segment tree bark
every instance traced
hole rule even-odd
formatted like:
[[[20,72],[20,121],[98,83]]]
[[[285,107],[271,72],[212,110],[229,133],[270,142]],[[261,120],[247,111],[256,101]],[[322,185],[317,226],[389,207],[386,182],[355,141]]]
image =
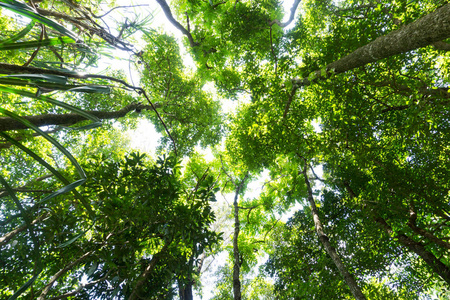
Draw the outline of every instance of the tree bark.
[[[424,229],[417,226],[416,223],[417,215],[415,211],[411,208],[410,209],[410,217],[408,222],[408,226],[416,233],[424,237],[442,247],[450,250],[450,243],[444,241],[440,239],[431,233]]]
[[[180,300],[193,300],[192,283],[192,281],[188,283],[184,283],[184,284],[180,282],[178,283],[179,289],[179,296]]]
[[[450,51],[450,44],[442,41],[434,43],[433,42],[433,47],[438,50],[445,51]]]
[[[435,11],[407,25],[384,36],[378,38],[374,41],[357,49],[348,55],[326,66],[324,70],[318,70],[313,72],[313,76],[307,76],[310,78],[297,79],[293,79],[292,82],[295,87],[306,86],[318,80],[327,78],[335,74],[342,73],[361,66],[395,55],[430,45],[444,40],[450,37],[450,4],[446,4]]]
[[[415,253],[424,260],[431,269],[440,276],[445,281],[450,285],[450,271],[449,267],[444,264],[432,253],[426,250],[424,246],[419,242],[415,241],[411,238],[402,233],[399,234],[394,237],[411,251]],[[394,233],[390,225],[382,218],[378,216],[375,219],[376,222],[381,225],[384,230],[392,237]]]
[[[24,116],[23,118],[29,121],[38,127],[42,126],[57,125],[72,125],[87,120],[86,118],[81,115],[74,113],[67,114],[45,114],[33,116]],[[131,111],[152,110],[154,109],[149,105],[144,105],[140,103],[132,103],[116,111],[88,111],[86,112],[102,120],[109,119],[117,119],[124,116]],[[24,124],[14,119],[7,117],[0,117],[0,131],[5,131],[27,129],[28,127]]]
[[[366,298],[355,280],[351,274],[347,270],[339,256],[336,251],[334,247],[330,244],[329,239],[325,233],[324,233],[322,224],[319,217],[312,190],[307,174],[307,169],[308,165],[305,159],[305,165],[302,172],[304,177],[308,193],[308,201],[309,201],[317,235],[318,235],[319,239],[325,248],[327,252],[332,259],[337,268],[349,287],[352,294],[358,300],[365,300]]]

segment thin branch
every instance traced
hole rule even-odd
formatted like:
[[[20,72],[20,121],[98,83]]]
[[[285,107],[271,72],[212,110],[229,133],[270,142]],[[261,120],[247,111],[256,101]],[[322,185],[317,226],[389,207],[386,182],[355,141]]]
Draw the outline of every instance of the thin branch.
[[[125,8],[142,7],[147,7],[150,5],[146,4],[140,4],[142,5],[137,5],[121,6],[117,6],[111,9],[102,15],[98,16],[93,13],[90,9],[91,8],[87,8],[93,17],[96,18],[100,19],[104,17],[113,11],[117,9]]]
[[[140,278],[134,287],[130,296],[128,299],[129,300],[141,299],[138,294],[138,291],[142,285],[144,285],[148,276],[149,276],[156,266],[156,265],[165,253],[167,251],[168,247],[171,243],[171,241],[167,242],[166,242],[161,250],[153,256],[149,263],[142,274],[141,273]]]
[[[41,47],[40,44],[32,54],[28,60],[23,66],[28,66],[33,60],[37,55]],[[41,28],[41,34],[40,32],[39,42],[43,42],[42,41],[44,37],[45,31],[45,26],[43,24],[39,24]]]
[[[7,243],[15,236],[19,233],[24,231],[28,228],[28,224],[24,224],[7,233],[0,237],[0,247]],[[29,224],[33,225],[37,223],[43,219],[43,218],[48,216],[48,214],[43,214],[39,216]]]
[[[151,101],[143,88],[130,85],[126,81],[112,77],[103,75],[90,74],[70,73],[64,72],[57,70],[42,69],[33,67],[26,67],[8,64],[0,63],[0,72],[3,74],[15,74],[19,73],[24,74],[47,74],[64,76],[70,78],[87,79],[91,78],[104,79],[119,83],[135,91],[139,94],[144,96],[147,100],[165,129],[166,132],[173,143],[175,155],[177,155],[177,150],[175,142],[168,129],[166,125],[162,119],[155,106]]]

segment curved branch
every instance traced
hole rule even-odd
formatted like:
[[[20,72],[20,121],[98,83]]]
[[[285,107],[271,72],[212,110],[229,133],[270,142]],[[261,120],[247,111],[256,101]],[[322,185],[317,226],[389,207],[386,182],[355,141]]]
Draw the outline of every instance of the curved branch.
[[[170,23],[183,33],[185,35],[186,35],[189,41],[191,47],[195,47],[199,45],[199,43],[195,42],[190,32],[174,18],[171,11],[169,6],[165,0],[156,0],[160,6]]]
[[[119,83],[135,91],[140,95],[143,95],[147,100],[152,108],[155,112],[158,118],[163,125],[165,130],[172,142],[174,146],[174,151],[177,155],[177,150],[175,142],[168,129],[166,125],[159,114],[156,108],[157,104],[153,104],[143,88],[130,85],[126,81],[109,76],[102,75],[88,74],[82,74],[74,72],[72,73],[64,72],[57,70],[42,69],[33,67],[26,67],[15,65],[0,63],[0,74],[47,74],[64,76],[68,78],[72,78],[85,79],[91,78],[104,79]]]
[[[88,288],[95,285],[100,282],[104,281],[108,278],[111,271],[109,271],[105,276],[99,279],[92,282],[80,285],[76,290],[57,296],[53,297],[47,300],[55,300],[64,299],[72,296],[76,296],[78,293],[84,289]]]
[[[288,26],[294,19],[295,17],[295,13],[300,2],[300,0],[295,0],[290,10],[291,11],[289,19],[285,22],[283,23],[279,20],[274,20],[268,23],[271,26],[275,24],[283,28]]]
[[[22,225],[0,237],[0,247],[7,243],[15,236],[19,233],[24,231],[28,228],[28,224],[24,224]],[[43,219],[45,217],[49,215],[47,214],[43,214],[39,216],[29,224],[33,225],[37,223]]]
[[[141,4],[139,5],[120,6],[117,6],[111,9],[102,15],[98,16],[93,13],[89,8],[87,8],[94,18],[98,18],[99,19],[107,15],[113,11],[113,10],[123,8],[144,7],[143,6],[147,7],[150,5],[146,4]]]

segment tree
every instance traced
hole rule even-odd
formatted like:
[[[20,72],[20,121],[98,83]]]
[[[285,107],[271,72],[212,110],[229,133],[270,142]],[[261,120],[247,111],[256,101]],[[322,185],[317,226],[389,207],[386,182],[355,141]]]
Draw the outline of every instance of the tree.
[[[112,7],[101,13],[105,7],[94,1],[56,3],[48,1],[23,3],[3,0],[0,7],[26,16],[25,24],[11,14],[2,16],[0,50],[0,88],[4,101],[0,109],[1,211],[2,236],[3,296],[54,299],[74,297],[83,299],[108,298],[193,299],[207,256],[227,249],[230,258],[219,269],[214,299],[290,299],[317,298],[420,299],[445,291],[449,283],[449,190],[449,99],[450,61],[448,51],[450,5],[445,1],[295,1],[285,17],[279,0],[250,1],[156,1],[155,6],[182,35],[182,42],[197,66],[191,69],[184,65],[179,41],[161,28],[155,29],[149,16],[129,15],[112,23],[107,17],[120,10],[128,13],[133,7]],[[155,163],[129,151],[120,131],[134,127],[138,118],[147,117],[163,135]],[[90,67],[98,65],[111,47],[129,52],[125,62],[140,74],[139,84],[129,84],[124,72],[112,71],[100,74]],[[220,234],[211,228],[215,206],[213,194],[219,191],[235,196],[228,206],[230,214],[219,231],[232,233],[233,239],[219,244]],[[196,152],[197,147],[215,146],[209,163]],[[248,185],[262,174],[266,178],[256,194],[251,194]],[[235,100],[236,110],[225,115],[221,100]],[[294,216],[285,223],[287,212]],[[268,261],[257,270],[263,259]]]

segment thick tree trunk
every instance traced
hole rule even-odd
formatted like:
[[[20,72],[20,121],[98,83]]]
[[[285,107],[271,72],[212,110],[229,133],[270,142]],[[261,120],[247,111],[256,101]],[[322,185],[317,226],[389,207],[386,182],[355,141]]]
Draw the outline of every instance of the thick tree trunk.
[[[192,282],[185,284],[183,284],[179,282],[179,296],[180,300],[193,300],[192,283]]]
[[[87,119],[80,115],[73,113],[68,114],[47,114],[32,116],[24,116],[23,118],[29,121],[37,126],[60,125],[71,125],[87,120]],[[88,111],[86,112],[100,119],[116,119],[124,116],[131,111],[152,110],[152,107],[148,105],[143,105],[139,103],[132,103],[128,105],[117,111]],[[29,128],[26,125],[14,119],[7,117],[0,117],[0,131],[4,131],[25,129]]]
[[[420,242],[416,242],[411,238],[402,233],[398,234],[394,237],[394,232],[391,226],[387,223],[385,219],[375,213],[373,217],[376,222],[381,225],[384,231],[389,234],[389,236],[393,237],[398,240],[399,243],[405,246],[412,252],[415,253],[425,261],[427,265],[445,281],[450,285],[450,268],[439,260],[434,254],[427,250]],[[356,195],[348,183],[344,183],[344,186],[349,194],[353,199]],[[372,215],[375,212],[371,211]]]
[[[297,79],[292,80],[294,87],[306,86],[320,79],[324,79],[334,74],[342,73],[361,66],[395,55],[430,45],[444,40],[450,37],[450,4],[446,4],[435,11],[407,25],[384,36],[378,38],[374,41],[357,49],[348,55],[326,66],[325,70],[318,70],[314,72],[314,76],[310,76],[309,78]]]
[[[305,165],[302,172],[304,177],[308,193],[308,198],[313,216],[316,232],[321,242],[329,255],[338,269],[341,275],[344,279],[349,287],[352,294],[358,300],[365,300],[366,298],[358,285],[351,274],[347,270],[339,256],[336,251],[334,247],[330,244],[329,239],[325,233],[324,233],[322,224],[319,217],[312,190],[307,174],[307,167],[308,165],[305,160]]]

